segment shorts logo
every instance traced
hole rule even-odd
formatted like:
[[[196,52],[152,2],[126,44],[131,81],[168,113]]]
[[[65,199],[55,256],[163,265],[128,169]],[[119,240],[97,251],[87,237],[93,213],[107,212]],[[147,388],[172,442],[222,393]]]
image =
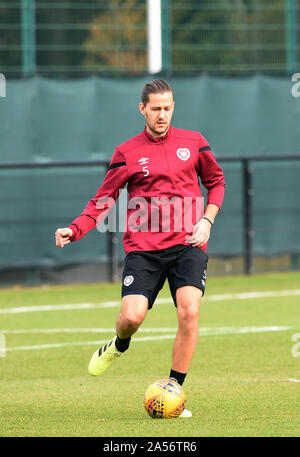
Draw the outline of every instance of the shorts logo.
[[[201,282],[203,286],[204,287],[205,287],[206,281],[206,268],[203,272],[203,280],[202,278]]]
[[[134,279],[135,278],[131,275],[129,276],[127,276],[125,277],[123,282],[124,286],[128,286],[127,287],[133,283]]]
[[[176,152],[178,158],[184,161],[188,160],[190,157],[190,153],[189,149],[185,148],[179,148]]]

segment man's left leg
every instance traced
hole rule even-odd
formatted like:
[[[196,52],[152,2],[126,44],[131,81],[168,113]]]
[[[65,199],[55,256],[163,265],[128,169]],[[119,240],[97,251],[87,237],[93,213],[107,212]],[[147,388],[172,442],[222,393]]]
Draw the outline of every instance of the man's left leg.
[[[185,286],[177,289],[176,293],[176,297],[178,321],[178,329],[173,346],[172,363],[172,368],[170,372],[170,377],[175,379],[181,386],[183,383],[185,378],[198,342],[199,330],[199,319],[200,301],[203,294],[201,290],[193,286]],[[189,410],[185,409],[180,416],[184,418],[193,416]]]
[[[199,318],[200,302],[202,295],[202,291],[196,287],[192,286],[185,286],[177,289],[176,293],[176,297],[178,321],[178,329],[173,347],[172,362],[172,370],[186,375],[194,353],[197,345],[199,333]]]

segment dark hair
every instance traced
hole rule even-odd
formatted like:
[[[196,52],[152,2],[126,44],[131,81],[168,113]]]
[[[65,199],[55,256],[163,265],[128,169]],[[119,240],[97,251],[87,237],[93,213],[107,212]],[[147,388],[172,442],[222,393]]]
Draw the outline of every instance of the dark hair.
[[[171,92],[173,96],[173,100],[174,98],[174,94],[172,89],[168,82],[160,79],[161,80],[153,80],[145,84],[142,91],[141,98],[142,103],[146,106],[146,105],[149,101],[149,95],[152,93],[158,93]]]

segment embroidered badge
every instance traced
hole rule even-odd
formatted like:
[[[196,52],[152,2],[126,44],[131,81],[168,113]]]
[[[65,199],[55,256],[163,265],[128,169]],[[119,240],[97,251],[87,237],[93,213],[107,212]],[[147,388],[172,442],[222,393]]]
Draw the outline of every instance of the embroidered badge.
[[[184,161],[188,160],[190,157],[190,153],[189,149],[185,148],[179,148],[176,152],[178,158]]]

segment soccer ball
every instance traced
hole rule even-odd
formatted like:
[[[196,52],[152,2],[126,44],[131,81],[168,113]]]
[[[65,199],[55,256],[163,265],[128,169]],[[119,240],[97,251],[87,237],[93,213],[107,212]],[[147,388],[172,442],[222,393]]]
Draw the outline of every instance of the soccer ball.
[[[144,405],[146,410],[150,417],[155,418],[171,418],[180,416],[185,407],[186,397],[185,393],[180,385],[174,379],[163,379],[155,382],[148,387],[145,393],[144,400]]]

